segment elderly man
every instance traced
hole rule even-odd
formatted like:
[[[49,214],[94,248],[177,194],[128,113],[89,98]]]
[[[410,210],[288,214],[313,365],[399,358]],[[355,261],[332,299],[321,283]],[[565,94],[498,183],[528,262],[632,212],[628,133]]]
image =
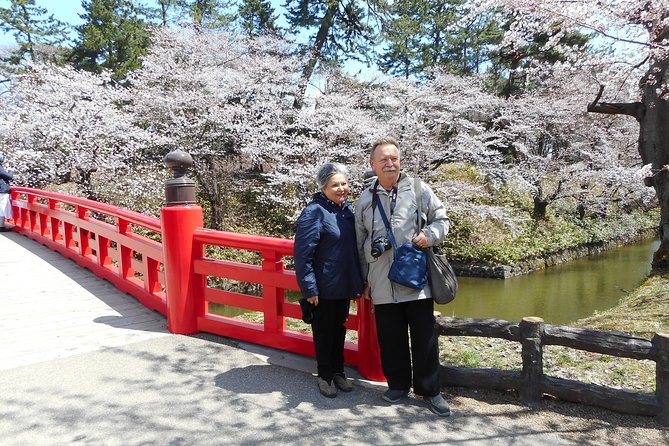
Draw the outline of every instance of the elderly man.
[[[425,248],[441,243],[447,234],[450,223],[443,205],[430,188],[423,183],[421,187],[421,220],[417,218],[417,199],[414,186],[414,179],[400,172],[400,154],[399,143],[393,138],[387,137],[374,142],[370,157],[370,165],[377,177],[375,181],[369,182],[356,203],[355,212],[357,241],[365,287],[363,297],[373,299],[383,371],[388,383],[388,389],[383,396],[384,401],[395,403],[407,396],[412,386],[416,395],[422,396],[426,401],[430,410],[440,416],[449,416],[451,412],[448,404],[442,395],[439,377],[439,363],[438,340],[433,312],[433,302],[428,285],[420,291],[390,281],[387,276],[395,254],[393,248],[387,241],[387,231],[378,206],[382,207],[399,247],[410,240],[417,246]],[[419,221],[423,228],[419,231]]]

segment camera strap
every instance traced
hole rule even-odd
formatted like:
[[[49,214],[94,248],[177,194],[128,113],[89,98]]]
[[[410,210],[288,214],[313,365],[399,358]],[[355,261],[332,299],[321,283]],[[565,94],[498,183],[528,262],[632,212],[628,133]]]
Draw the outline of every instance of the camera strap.
[[[380,214],[385,226],[387,231],[388,237],[396,252],[398,248],[394,235],[390,226],[385,212],[379,200],[378,196],[374,193],[373,200],[374,200],[373,207],[375,203],[375,205],[379,208]]]
[[[386,214],[378,197],[377,190],[379,183],[377,178],[372,189],[373,196],[372,207],[373,211],[372,218],[372,230],[371,239],[374,240],[374,216],[376,207],[380,208],[380,214],[386,228],[388,235],[388,237],[395,250],[397,250],[397,244]],[[416,236],[422,231],[422,184],[420,178],[416,177],[414,179],[414,190],[417,208],[416,217]],[[393,213],[398,193],[397,183],[389,193],[391,204],[390,202],[391,216]]]
[[[379,185],[378,178],[374,183],[372,189],[373,198],[372,205],[372,229],[371,240],[374,241],[374,229],[375,211],[377,206],[381,208],[381,215],[387,230],[390,234],[389,237],[394,248],[397,249],[396,243],[386,216],[379,198],[377,192]],[[396,202],[398,194],[398,188],[396,183],[392,190],[388,192],[390,199],[390,206],[391,216],[393,215]]]
[[[417,230],[416,235],[418,235],[422,229],[423,224],[422,217],[422,186],[420,178],[416,177],[414,179],[414,189],[416,197],[417,209]]]

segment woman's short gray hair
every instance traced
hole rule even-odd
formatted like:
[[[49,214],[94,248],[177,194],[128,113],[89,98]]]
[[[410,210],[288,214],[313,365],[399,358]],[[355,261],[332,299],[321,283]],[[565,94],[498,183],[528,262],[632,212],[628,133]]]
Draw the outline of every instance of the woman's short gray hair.
[[[326,186],[330,177],[334,175],[339,174],[343,175],[344,177],[348,177],[348,169],[342,164],[334,162],[330,162],[321,166],[318,171],[316,178],[317,183],[319,190],[323,190]]]

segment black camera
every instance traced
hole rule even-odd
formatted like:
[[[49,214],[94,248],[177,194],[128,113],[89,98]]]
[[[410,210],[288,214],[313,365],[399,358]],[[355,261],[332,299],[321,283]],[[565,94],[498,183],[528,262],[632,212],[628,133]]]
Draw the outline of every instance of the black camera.
[[[391,244],[387,237],[380,237],[373,241],[372,240],[371,249],[371,255],[375,258],[379,257],[385,251],[391,248]]]

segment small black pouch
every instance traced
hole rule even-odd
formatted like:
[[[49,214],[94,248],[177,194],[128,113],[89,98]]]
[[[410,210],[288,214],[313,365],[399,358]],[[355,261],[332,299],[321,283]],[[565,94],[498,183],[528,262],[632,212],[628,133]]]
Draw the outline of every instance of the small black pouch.
[[[304,297],[299,300],[299,302],[302,312],[302,319],[305,323],[309,324],[313,323],[315,306],[307,300],[308,299]]]

